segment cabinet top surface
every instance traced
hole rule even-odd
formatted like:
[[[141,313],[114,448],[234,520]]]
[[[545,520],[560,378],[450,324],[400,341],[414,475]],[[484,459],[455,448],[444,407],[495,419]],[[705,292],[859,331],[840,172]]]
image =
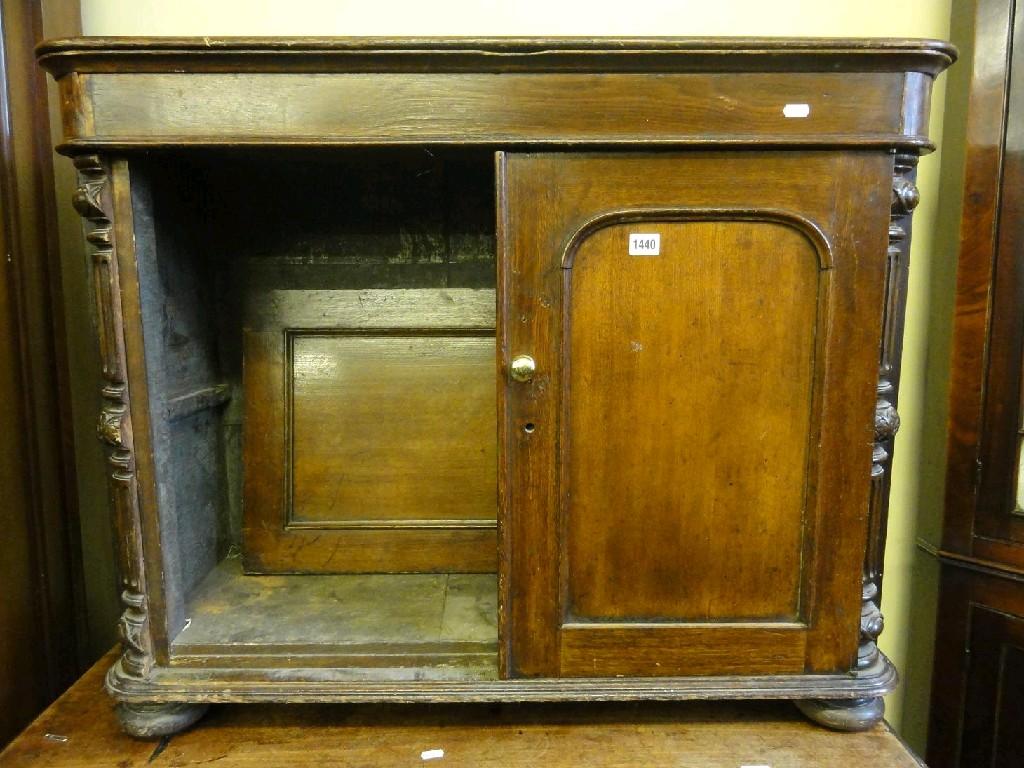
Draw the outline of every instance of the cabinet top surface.
[[[671,38],[83,38],[45,42],[37,50],[38,60],[60,81],[65,152],[119,148],[248,145],[355,146],[411,144],[686,146],[709,145],[928,147],[927,118],[932,79],[955,60],[956,48],[941,41],[884,39]]]
[[[43,42],[37,49],[37,57],[44,68],[58,76],[68,72],[251,71],[624,71],[712,72],[717,71],[798,71],[813,72],[916,71],[936,75],[956,60],[956,47],[943,41],[914,39],[740,38],[653,37],[647,38],[503,38],[409,38],[341,37],[256,38],[226,37],[176,38],[83,37]]]

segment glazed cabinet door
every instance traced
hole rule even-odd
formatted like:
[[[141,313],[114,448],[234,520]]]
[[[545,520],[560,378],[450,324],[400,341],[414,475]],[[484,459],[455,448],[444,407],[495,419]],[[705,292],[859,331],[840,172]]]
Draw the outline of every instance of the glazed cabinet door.
[[[891,156],[882,152],[745,152],[499,155],[499,366],[500,538],[503,669],[508,676],[644,676],[827,673],[852,669],[857,651],[890,198]]]

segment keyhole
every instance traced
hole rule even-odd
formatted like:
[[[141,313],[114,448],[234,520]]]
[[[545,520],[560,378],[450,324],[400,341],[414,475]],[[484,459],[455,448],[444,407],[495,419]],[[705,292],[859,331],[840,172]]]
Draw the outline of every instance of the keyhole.
[[[535,430],[535,424],[531,422],[527,422],[523,428],[524,432],[528,434],[532,434]]]

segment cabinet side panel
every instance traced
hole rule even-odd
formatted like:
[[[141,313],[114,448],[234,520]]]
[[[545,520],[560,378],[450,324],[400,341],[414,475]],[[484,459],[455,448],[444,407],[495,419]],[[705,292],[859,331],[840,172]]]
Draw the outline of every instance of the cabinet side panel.
[[[133,166],[132,200],[136,264],[140,294],[141,333],[144,338],[153,459],[167,600],[167,632],[172,638],[185,623],[185,599],[227,551],[219,410],[223,397],[203,395],[222,391],[214,323],[217,304],[208,267],[193,227],[178,225],[193,218],[178,201],[189,197],[180,189],[189,183],[165,167],[136,162]]]

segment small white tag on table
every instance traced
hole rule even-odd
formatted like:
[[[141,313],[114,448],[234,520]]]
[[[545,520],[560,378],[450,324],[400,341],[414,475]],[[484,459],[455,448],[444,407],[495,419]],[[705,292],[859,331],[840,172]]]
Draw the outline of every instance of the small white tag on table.
[[[636,256],[655,256],[660,255],[660,233],[633,233],[629,235],[629,255]]]
[[[444,756],[444,749],[429,749],[421,752],[421,759],[426,761],[443,758]]]
[[[810,112],[810,105],[805,103],[791,103],[785,105],[783,109],[783,115],[787,118],[805,118],[809,116]]]

